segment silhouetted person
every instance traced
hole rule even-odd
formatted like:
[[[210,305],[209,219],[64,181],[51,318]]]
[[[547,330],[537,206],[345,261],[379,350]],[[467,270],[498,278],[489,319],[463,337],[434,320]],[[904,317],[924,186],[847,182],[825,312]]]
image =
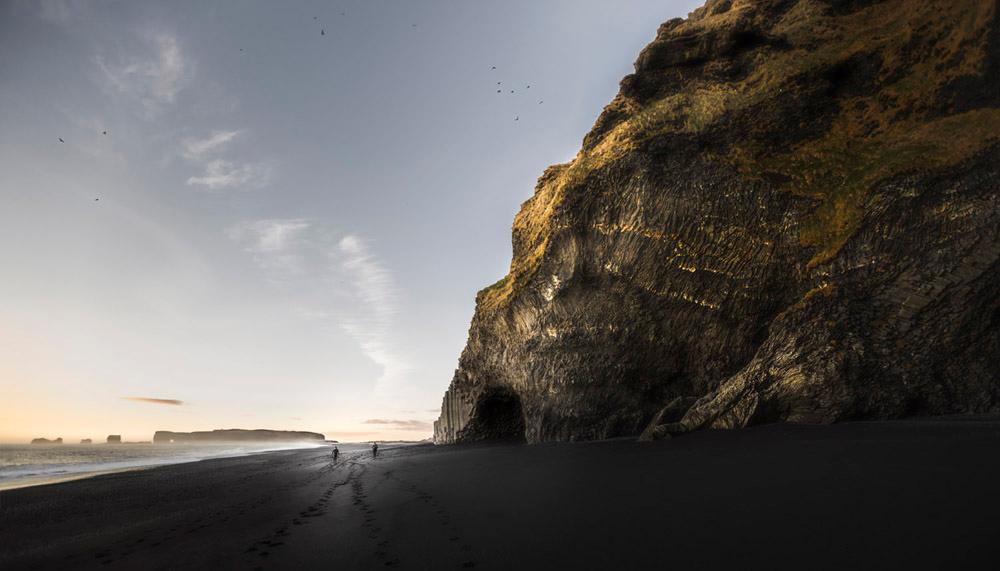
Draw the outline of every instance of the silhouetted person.
[[[376,458],[378,453],[378,446],[377,442],[373,442],[372,446],[372,450],[373,458]]]
[[[339,450],[337,446],[333,447],[332,455],[335,463],[338,460],[339,456]]]

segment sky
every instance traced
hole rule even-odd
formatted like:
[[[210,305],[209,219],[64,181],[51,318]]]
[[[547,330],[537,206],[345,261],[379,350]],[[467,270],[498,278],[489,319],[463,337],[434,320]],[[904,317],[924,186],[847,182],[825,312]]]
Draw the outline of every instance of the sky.
[[[510,222],[546,166],[571,160],[587,132],[661,22],[690,13],[701,1],[681,0],[394,0],[306,2],[0,0],[0,442],[24,442],[34,437],[150,440],[154,431],[259,428],[318,431],[341,441],[427,438],[465,342],[477,291],[503,277],[510,262]]]

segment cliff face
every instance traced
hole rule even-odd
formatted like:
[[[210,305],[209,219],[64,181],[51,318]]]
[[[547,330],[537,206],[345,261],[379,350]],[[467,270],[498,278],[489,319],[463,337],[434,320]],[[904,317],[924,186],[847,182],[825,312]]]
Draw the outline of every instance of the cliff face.
[[[259,429],[252,430],[240,429],[219,429],[211,431],[179,432],[165,431],[155,431],[153,443],[219,442],[267,442],[314,441],[323,442],[325,438],[324,434],[301,431],[286,431]]]
[[[686,19],[665,22],[599,118],[574,161],[547,170],[513,222],[513,260],[508,276],[479,293],[469,338],[434,430],[437,443],[486,438],[521,438],[531,441],[589,439],[635,434],[648,427],[650,434],[776,421],[813,422],[1000,410],[1000,143],[1000,28],[995,0],[713,0]]]

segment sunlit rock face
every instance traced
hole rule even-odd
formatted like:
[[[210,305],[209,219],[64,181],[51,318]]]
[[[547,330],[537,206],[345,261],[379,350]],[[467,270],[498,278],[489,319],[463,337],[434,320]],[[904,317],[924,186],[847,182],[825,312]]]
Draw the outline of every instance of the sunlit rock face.
[[[513,222],[513,259],[508,276],[479,293],[469,337],[434,431],[437,443],[499,438],[539,441],[593,439],[637,434],[648,427],[651,436],[702,428],[730,428],[771,421],[815,422],[1000,410],[1000,144],[1000,35],[996,2],[980,0],[713,0],[686,19],[664,23],[595,125],[573,162],[549,168]]]

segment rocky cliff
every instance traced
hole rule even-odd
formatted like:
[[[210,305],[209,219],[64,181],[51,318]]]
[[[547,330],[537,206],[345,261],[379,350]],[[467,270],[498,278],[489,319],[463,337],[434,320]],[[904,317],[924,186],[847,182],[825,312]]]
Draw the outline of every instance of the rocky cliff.
[[[244,429],[218,429],[210,431],[180,432],[164,431],[155,431],[153,443],[225,442],[285,442],[300,441],[323,442],[325,438],[324,434],[301,431],[288,431],[257,429],[250,430]]]
[[[487,438],[518,438],[532,442],[667,433],[777,421],[826,423],[844,420],[1000,410],[1000,72],[1000,32],[996,0],[712,0],[685,19],[663,23],[571,162],[549,168],[514,220],[511,272],[479,293],[468,339],[434,431],[438,443]]]

